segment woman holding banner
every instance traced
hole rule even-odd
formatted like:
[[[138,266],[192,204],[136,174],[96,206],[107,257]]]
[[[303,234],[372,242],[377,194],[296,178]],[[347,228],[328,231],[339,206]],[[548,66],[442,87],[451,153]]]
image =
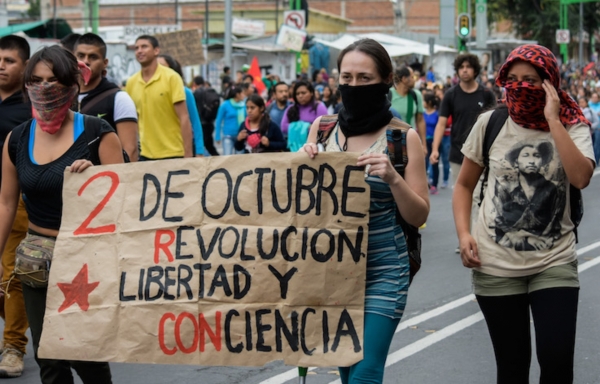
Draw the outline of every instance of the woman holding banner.
[[[24,75],[24,93],[31,101],[34,118],[15,128],[7,138],[2,152],[2,188],[0,194],[0,250],[4,248],[8,234],[12,225],[19,198],[22,192],[29,220],[27,236],[17,248],[15,274],[21,279],[27,315],[31,330],[36,361],[40,367],[41,382],[45,384],[55,383],[66,384],[73,383],[71,368],[75,369],[84,383],[111,383],[111,372],[107,363],[39,359],[37,355],[45,310],[49,269],[55,242],[61,224],[62,206],[62,190],[65,168],[80,173],[94,164],[109,164],[122,163],[124,159],[121,145],[115,132],[104,120],[79,114],[69,109],[79,92],[78,78],[89,79],[90,70],[69,52],[58,46],[43,48],[33,55],[27,64]]]
[[[410,128],[407,133],[407,153],[409,160],[406,167],[404,178],[396,171],[388,157],[386,130],[392,118],[387,94],[392,83],[393,69],[390,58],[383,46],[371,39],[362,39],[345,48],[338,57],[339,83],[343,106],[338,116],[338,121],[325,146],[327,152],[359,152],[357,166],[365,166],[366,180],[371,187],[364,325],[364,359],[353,366],[339,368],[342,383],[382,383],[386,358],[395,330],[403,314],[409,285],[409,262],[406,243],[401,227],[396,222],[395,210],[398,209],[406,222],[417,227],[425,222],[429,212],[429,201],[427,180],[422,146],[417,132]],[[321,117],[312,124],[307,143],[299,150],[306,152],[313,159],[318,153],[317,136]]]

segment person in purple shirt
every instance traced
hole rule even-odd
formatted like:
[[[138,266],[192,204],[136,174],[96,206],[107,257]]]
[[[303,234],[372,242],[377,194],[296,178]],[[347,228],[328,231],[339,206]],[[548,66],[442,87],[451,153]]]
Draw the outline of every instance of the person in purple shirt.
[[[327,109],[323,103],[316,100],[313,86],[308,82],[303,80],[295,83],[293,93],[294,104],[288,107],[284,114],[281,124],[281,129],[284,136],[287,135],[288,129],[290,123],[298,120],[307,122],[311,124],[316,118],[327,114]]]
[[[293,93],[294,104],[288,107],[284,114],[281,124],[281,130],[284,136],[288,137],[288,148],[294,152],[305,143],[310,126],[315,119],[320,116],[327,115],[327,109],[323,103],[315,99],[315,92],[312,83],[302,80],[295,83]]]

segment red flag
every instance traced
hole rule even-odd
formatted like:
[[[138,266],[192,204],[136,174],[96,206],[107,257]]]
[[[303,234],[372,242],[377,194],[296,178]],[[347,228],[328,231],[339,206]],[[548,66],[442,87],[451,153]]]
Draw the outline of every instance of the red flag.
[[[254,56],[251,63],[250,67],[247,73],[253,76],[254,79],[253,84],[256,88],[258,92],[258,94],[262,94],[265,91],[266,87],[262,80],[261,70],[260,69],[257,57],[255,56]]]

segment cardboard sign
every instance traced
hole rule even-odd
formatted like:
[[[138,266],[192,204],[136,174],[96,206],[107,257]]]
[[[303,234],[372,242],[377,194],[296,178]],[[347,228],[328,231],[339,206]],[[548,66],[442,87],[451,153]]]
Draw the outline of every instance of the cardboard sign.
[[[206,62],[205,61],[202,44],[202,35],[200,31],[196,29],[188,30],[172,32],[161,34],[156,34],[155,36],[159,41],[160,52],[164,54],[168,54],[177,59],[182,66],[189,66],[203,64]]]
[[[63,194],[64,204],[62,222],[51,270],[39,357],[70,360],[239,366],[261,365],[274,360],[284,360],[286,364],[304,366],[347,366],[363,359],[363,321],[369,199],[369,188],[364,179],[364,170],[356,166],[357,153],[322,154],[310,161],[305,154],[276,153],[172,160],[94,167],[80,174],[66,173]]]

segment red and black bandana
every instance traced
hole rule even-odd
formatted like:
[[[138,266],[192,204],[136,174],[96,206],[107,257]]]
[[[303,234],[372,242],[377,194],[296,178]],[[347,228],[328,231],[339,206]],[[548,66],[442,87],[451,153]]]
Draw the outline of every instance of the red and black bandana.
[[[537,87],[527,82],[516,82],[507,80],[509,70],[513,63],[520,61],[528,63],[535,67],[538,73],[543,72],[557,91],[561,102],[559,115],[561,122],[566,126],[581,123],[589,124],[578,105],[566,92],[560,89],[560,74],[556,59],[552,52],[544,46],[528,44],[516,48],[510,54],[500,70],[495,84],[506,89],[505,102],[509,110],[509,114],[515,123],[525,128],[549,131],[549,126],[544,115],[544,110],[546,99],[545,91],[541,87]]]

